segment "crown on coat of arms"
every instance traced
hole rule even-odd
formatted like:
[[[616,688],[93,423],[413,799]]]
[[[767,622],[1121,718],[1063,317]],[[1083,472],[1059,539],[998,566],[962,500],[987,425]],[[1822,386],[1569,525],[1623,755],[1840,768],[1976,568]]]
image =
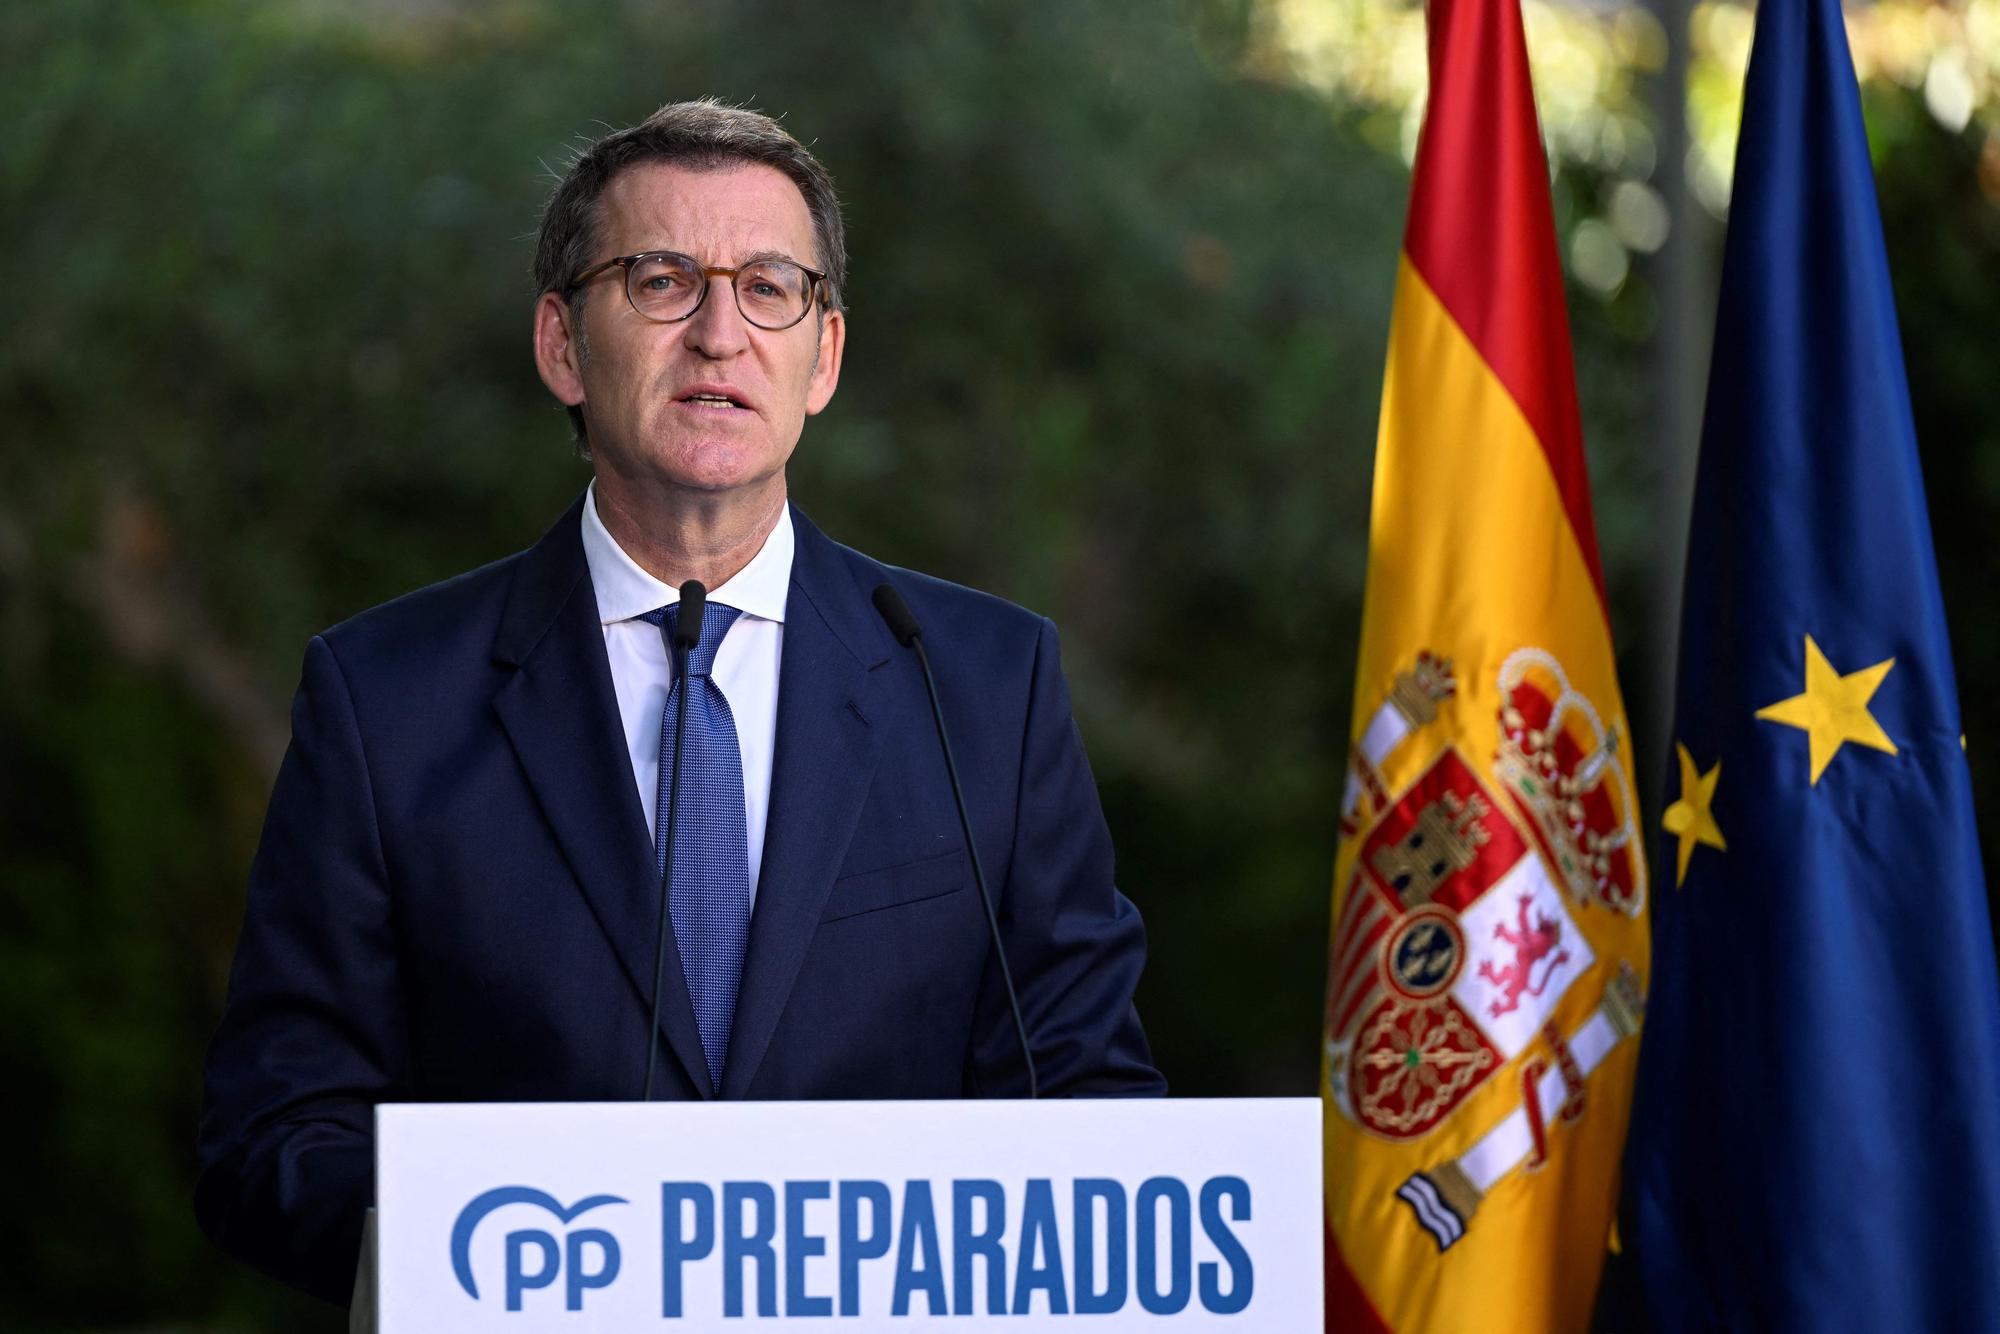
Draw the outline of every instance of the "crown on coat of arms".
[[[1456,682],[1451,658],[1441,658],[1428,651],[1421,651],[1412,670],[1398,673],[1389,692],[1388,700],[1415,728],[1436,720],[1439,703],[1456,693]]]
[[[1501,736],[1495,769],[1529,819],[1551,865],[1561,876],[1571,897],[1582,905],[1595,900],[1627,915],[1636,915],[1644,904],[1645,868],[1637,854],[1635,804],[1616,756],[1620,740],[1616,726],[1607,728],[1588,699],[1572,688],[1557,659],[1541,649],[1523,648],[1507,658],[1499,674]]]

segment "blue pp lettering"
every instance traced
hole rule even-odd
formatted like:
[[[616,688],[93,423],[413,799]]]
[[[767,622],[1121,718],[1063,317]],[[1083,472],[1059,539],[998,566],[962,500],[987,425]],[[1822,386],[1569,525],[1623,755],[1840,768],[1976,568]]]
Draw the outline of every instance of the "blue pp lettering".
[[[547,1287],[554,1281],[559,1271],[561,1259],[556,1239],[547,1232],[535,1228],[509,1232],[505,1238],[505,1268],[506,1310],[519,1312],[522,1308],[522,1295],[527,1290]],[[528,1273],[522,1264],[526,1250],[531,1244],[541,1252],[542,1265],[536,1272]]]
[[[581,1311],[584,1291],[606,1287],[617,1277],[621,1266],[621,1253],[616,1239],[606,1230],[592,1228],[575,1231],[565,1239],[566,1264],[566,1310]],[[585,1248],[595,1246],[603,1262],[594,1269],[586,1268],[584,1262]]]

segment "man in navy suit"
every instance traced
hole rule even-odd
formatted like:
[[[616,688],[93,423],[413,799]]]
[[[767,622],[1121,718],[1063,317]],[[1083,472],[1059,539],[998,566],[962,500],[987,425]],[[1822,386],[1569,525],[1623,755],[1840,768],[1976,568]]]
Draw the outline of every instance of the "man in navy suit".
[[[833,397],[845,345],[843,227],[829,178],[809,153],[766,116],[700,101],[675,105],[586,149],[547,204],[536,259],[535,363],[594,465],[591,489],[529,550],[374,609],[312,640],[251,883],[226,1009],[208,1058],[196,1210],[209,1235],[245,1261],[337,1302],[346,1300],[373,1185],[372,1109],[380,1101],[631,1100],[646,1080],[656,960],[662,958],[654,1096],[676,1099],[944,1098],[1024,1095],[1027,1077],[917,664],[870,605],[878,584],[894,584],[924,629],[1043,1094],[1161,1094],[1132,1001],[1145,950],[1140,918],[1112,883],[1112,849],[1071,711],[1051,623],[994,598],[876,562],[829,540],[789,504],[784,469],[804,424]],[[683,582],[709,589],[703,631],[679,674],[671,650]],[[686,753],[678,806],[663,782],[677,729]],[[672,927],[660,945],[664,879]]]

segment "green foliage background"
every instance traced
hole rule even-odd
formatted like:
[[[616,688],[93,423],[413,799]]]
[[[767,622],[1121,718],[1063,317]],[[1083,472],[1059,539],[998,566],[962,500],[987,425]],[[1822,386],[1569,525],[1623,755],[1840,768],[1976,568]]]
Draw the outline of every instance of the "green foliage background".
[[[338,1328],[338,1320],[222,1260],[194,1230],[189,1203],[201,1047],[218,1011],[248,868],[305,638],[361,608],[530,544],[588,479],[528,360],[529,248],[540,200],[573,143],[673,98],[713,93],[780,113],[830,164],[850,205],[852,334],[841,394],[809,427],[793,470],[793,494],[829,532],[880,557],[986,588],[1054,615],[1120,854],[1120,880],[1149,917],[1153,961],[1140,998],[1159,1061],[1181,1094],[1312,1092],[1330,869],[1364,557],[1374,421],[1407,174],[1357,112],[1251,69],[1248,0],[861,1],[828,13],[768,1],[397,6],[68,0],[0,14],[0,283],[9,317],[0,351],[0,1066],[15,1158],[0,1233],[0,1323],[18,1327]],[[1976,764],[2000,642],[1984,603],[2000,569],[1987,533],[2000,509],[2000,442],[1989,411],[2000,213],[1975,185],[1976,142],[1939,132],[1908,94],[1870,101]],[[1645,273],[1610,302],[1573,295],[1579,371],[1620,650],[1632,695],[1656,687],[1666,647],[1645,637],[1660,539]],[[1564,224],[1589,207],[1590,179],[1558,179]],[[1664,763],[1642,732],[1641,769]]]

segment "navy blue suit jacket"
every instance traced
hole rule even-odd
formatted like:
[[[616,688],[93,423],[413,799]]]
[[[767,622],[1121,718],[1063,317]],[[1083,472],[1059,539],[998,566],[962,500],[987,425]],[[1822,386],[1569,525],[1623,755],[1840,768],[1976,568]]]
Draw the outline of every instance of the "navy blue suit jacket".
[[[293,738],[272,793],[223,1017],[207,1060],[196,1209],[208,1233],[239,1258],[337,1302],[347,1298],[373,1183],[373,1106],[380,1101],[628,1100],[642,1087],[660,894],[652,851],[622,734],[579,527],[580,501],[530,550],[369,611],[311,641],[293,711]],[[662,1096],[675,1099],[945,1098],[1023,1095],[1026,1081],[915,656],[894,641],[869,602],[875,584],[892,580],[922,623],[1045,1094],[1161,1094],[1132,1001],[1145,950],[1140,917],[1113,885],[1112,848],[1071,711],[1051,623],[995,598],[879,563],[831,541],[794,510],[797,540],[784,629],[769,825],[723,1087],[712,1089],[671,933],[659,1034]]]

